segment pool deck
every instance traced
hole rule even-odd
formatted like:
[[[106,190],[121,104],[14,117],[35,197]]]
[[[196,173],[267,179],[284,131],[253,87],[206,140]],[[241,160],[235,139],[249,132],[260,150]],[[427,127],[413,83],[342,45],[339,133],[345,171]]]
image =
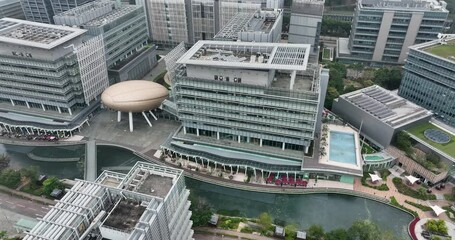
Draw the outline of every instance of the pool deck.
[[[325,145],[326,151],[327,154],[323,155],[321,154],[319,159],[319,163],[333,166],[345,168],[358,170],[362,170],[362,161],[361,157],[359,136],[357,132],[351,128],[347,126],[343,126],[337,125],[327,124],[328,128],[327,144]],[[356,160],[356,164],[342,163],[336,161],[330,160],[330,133],[331,131],[335,131],[345,133],[352,133],[354,136],[355,146]]]

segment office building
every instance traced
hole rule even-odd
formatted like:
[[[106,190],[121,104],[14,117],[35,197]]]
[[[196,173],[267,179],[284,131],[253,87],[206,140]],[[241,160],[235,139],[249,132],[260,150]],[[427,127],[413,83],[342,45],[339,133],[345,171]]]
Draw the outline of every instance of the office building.
[[[325,0],[295,0],[292,4],[290,21],[288,43],[296,43],[311,44],[312,48],[312,54],[318,54],[320,33],[321,29],[322,19],[324,8],[324,4]]]
[[[358,129],[361,135],[374,144],[382,148],[386,148],[390,145],[395,134],[402,130],[404,130],[424,122],[428,122],[432,115],[429,111],[399,96],[394,92],[389,91],[376,85],[339,96],[333,103],[332,111],[344,120]]]
[[[149,43],[149,36],[147,26],[145,13],[143,7],[134,5],[125,5],[112,1],[94,1],[54,16],[55,23],[60,25],[77,26],[86,30],[89,36],[102,36],[105,46],[106,60],[111,84],[120,81],[134,79],[140,79],[151,70],[156,63],[156,56],[155,47]]]
[[[163,102],[163,110],[176,114],[182,123],[181,127],[165,141],[161,148],[165,154],[195,161],[205,168],[223,168],[226,173],[249,171],[255,174],[283,173],[292,176],[318,172],[340,175],[352,175],[361,176],[362,172],[361,167],[346,168],[319,164],[319,146],[323,105],[329,76],[328,70],[324,69],[316,62],[309,62],[311,48],[309,44],[266,43],[262,42],[200,41],[186,52],[183,43],[169,53],[165,59],[172,83],[172,93],[170,98]]]
[[[51,0],[51,4],[53,11],[54,15],[56,15],[85,4],[91,2],[95,0]]]
[[[409,49],[409,54],[404,69],[404,73],[398,94],[404,98],[432,111],[437,118],[446,124],[455,127],[455,36],[452,36],[433,41],[412,46]]]
[[[20,0],[0,0],[0,19],[6,17],[19,19],[23,19],[25,18],[24,13],[21,6]]]
[[[53,24],[53,16],[69,10],[87,3],[94,0],[20,0],[21,2],[22,8],[25,14],[26,20],[31,21],[45,23],[49,23]]]
[[[412,45],[430,41],[436,39],[438,34],[443,31],[444,25],[449,13],[446,7],[446,2],[435,0],[401,0],[397,1],[377,0],[358,0],[352,25],[351,33],[349,39],[340,39],[339,44],[339,59],[348,63],[361,62],[374,65],[393,64],[403,64],[407,56],[408,48]]]
[[[281,39],[282,22],[283,16],[282,10],[278,9],[276,10],[257,10],[253,12],[238,13],[215,35],[214,40],[227,41],[258,42],[279,42]]]
[[[2,18],[0,22],[0,112],[0,123],[3,129],[10,127],[20,127],[28,132],[33,129],[37,130],[58,131],[71,131],[78,128],[87,121],[87,116],[99,106],[99,96],[108,85],[106,62],[104,55],[104,46],[102,38],[96,37],[86,41],[85,36],[86,30],[55,25],[45,24],[7,18]]]
[[[49,211],[45,216],[39,219],[39,223],[25,236],[23,240],[56,239],[109,239],[113,240],[128,239],[136,240],[143,239],[152,239],[169,240],[173,239],[186,240],[192,240],[193,230],[191,229],[192,223],[190,219],[191,213],[189,209],[190,204],[188,200],[189,192],[186,188],[182,170],[172,168],[144,162],[138,162],[127,174],[105,171],[93,182],[77,179],[75,184]]]

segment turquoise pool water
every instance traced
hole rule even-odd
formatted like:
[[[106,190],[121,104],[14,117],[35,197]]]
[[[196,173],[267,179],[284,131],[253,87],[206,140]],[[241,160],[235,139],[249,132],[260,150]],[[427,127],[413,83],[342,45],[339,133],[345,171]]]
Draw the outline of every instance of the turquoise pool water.
[[[330,147],[329,154],[329,160],[341,163],[353,164],[355,165],[357,164],[356,160],[355,141],[354,134],[335,131],[330,131],[330,140],[329,145],[330,143],[329,149]]]

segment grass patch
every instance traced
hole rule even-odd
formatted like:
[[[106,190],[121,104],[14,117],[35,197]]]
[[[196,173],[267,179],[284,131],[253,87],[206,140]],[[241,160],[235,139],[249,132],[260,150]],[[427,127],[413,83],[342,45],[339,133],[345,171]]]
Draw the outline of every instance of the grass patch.
[[[449,206],[443,206],[445,207],[441,207],[448,212],[445,213],[447,213],[446,215],[452,220],[454,221],[455,219],[455,211]]]
[[[400,193],[417,199],[424,200],[436,200],[436,196],[433,194],[428,194],[426,193],[426,189],[422,187],[421,190],[417,191],[409,187],[405,184],[403,183],[401,178],[395,177],[397,178],[393,178],[393,183],[397,189]]]
[[[378,152],[375,150],[370,146],[366,143],[363,142],[362,145],[363,143],[362,148],[362,154],[372,154]]]
[[[431,207],[423,205],[416,203],[406,200],[405,201],[406,203],[419,209],[423,211],[432,211]]]
[[[394,196],[392,196],[390,197],[391,203],[392,205],[399,208],[409,212],[415,217],[419,217],[417,212],[405,207],[402,205],[400,205]]]
[[[368,172],[364,172],[361,181],[362,185],[367,187],[375,189],[381,191],[388,191],[389,189],[387,185],[385,183],[379,186],[377,186],[369,185],[367,182],[367,178],[369,178],[370,177]]]
[[[323,59],[331,60],[330,59],[330,49],[326,48],[324,48],[323,51],[323,57],[322,55]]]
[[[434,147],[440,150],[453,157],[455,157],[455,136],[454,136],[447,132],[439,128],[432,124],[428,123],[424,123],[408,130],[407,131],[413,135],[424,141]],[[451,139],[449,143],[445,144],[440,144],[432,141],[426,138],[423,133],[423,132],[428,129],[435,129],[440,130],[451,136]]]
[[[439,44],[435,46],[425,49],[426,52],[451,60],[454,60],[448,57],[455,56],[455,40],[452,40],[447,42],[447,45],[441,45]]]
[[[240,222],[242,222],[246,221],[246,219],[233,217],[221,217],[219,227],[223,229],[232,230],[236,230],[238,227]]]

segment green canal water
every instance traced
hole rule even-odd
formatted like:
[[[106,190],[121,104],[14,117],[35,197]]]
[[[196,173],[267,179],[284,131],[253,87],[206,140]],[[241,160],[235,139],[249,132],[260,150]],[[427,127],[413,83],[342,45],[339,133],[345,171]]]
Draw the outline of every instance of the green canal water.
[[[358,197],[335,194],[313,194],[303,195],[275,194],[251,192],[222,187],[207,183],[186,178],[186,184],[193,194],[206,200],[214,209],[234,211],[241,215],[248,217],[255,217],[264,212],[270,212],[274,218],[296,223],[303,229],[313,224],[320,224],[327,230],[338,228],[347,228],[356,220],[368,219],[377,223],[383,228],[391,231],[405,239],[409,238],[407,232],[407,224],[413,219],[410,215],[393,207],[374,201]],[[18,168],[34,165],[38,166],[41,173],[66,178],[83,178],[83,166],[75,162],[66,163],[33,161],[26,154],[30,152],[47,154],[56,152],[60,150],[70,154],[83,156],[85,149],[83,145],[60,147],[30,147],[6,145],[0,145],[0,153],[7,153],[11,159],[11,167]],[[128,150],[116,147],[106,146],[99,146],[97,150],[98,168],[98,174],[105,168],[121,166],[132,166],[141,159]]]

